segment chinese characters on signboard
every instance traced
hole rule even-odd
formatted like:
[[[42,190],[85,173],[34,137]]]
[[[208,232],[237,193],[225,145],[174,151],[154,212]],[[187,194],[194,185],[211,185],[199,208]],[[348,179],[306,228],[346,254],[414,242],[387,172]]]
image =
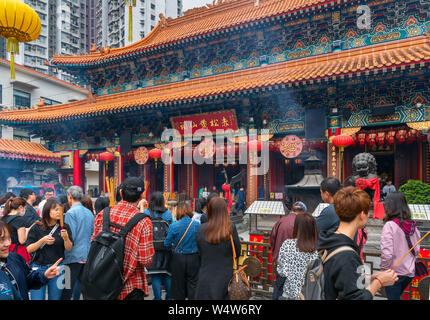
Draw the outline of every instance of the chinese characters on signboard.
[[[171,118],[171,122],[174,129],[178,130],[179,134],[184,134],[186,130],[194,133],[200,129],[206,129],[212,132],[216,132],[216,130],[228,130],[230,129],[234,131],[238,130],[235,111],[233,110],[227,110],[229,111],[224,111],[212,113],[208,113],[192,115],[176,117]]]

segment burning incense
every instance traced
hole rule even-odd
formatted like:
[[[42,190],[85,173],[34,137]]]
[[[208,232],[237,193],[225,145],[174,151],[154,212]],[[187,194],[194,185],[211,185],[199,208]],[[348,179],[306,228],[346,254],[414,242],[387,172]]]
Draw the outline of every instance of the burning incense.
[[[430,231],[429,231],[408,251],[406,253],[393,267],[392,269],[394,269],[408,254],[423,240],[430,234]]]
[[[59,207],[60,213],[60,222],[61,230],[63,230],[64,224],[64,215],[63,206],[60,205],[60,209]]]

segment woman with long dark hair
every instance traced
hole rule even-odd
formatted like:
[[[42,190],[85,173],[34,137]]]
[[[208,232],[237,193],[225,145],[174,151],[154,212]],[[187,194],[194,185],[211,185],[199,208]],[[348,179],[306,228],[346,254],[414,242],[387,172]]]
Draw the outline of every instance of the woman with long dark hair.
[[[284,241],[280,249],[277,264],[277,270],[280,276],[285,277],[282,296],[286,299],[297,299],[300,293],[302,287],[307,266],[314,260],[318,258],[317,248],[318,238],[318,232],[315,219],[311,214],[306,212],[297,215],[295,219],[292,239],[288,239]]]
[[[380,270],[386,270],[392,269],[394,264],[422,237],[416,226],[416,222],[412,220],[411,213],[404,194],[400,192],[393,192],[388,194],[384,202],[384,207],[385,215],[383,220],[384,224],[382,231],[380,244],[381,248],[381,259]],[[416,258],[419,254],[421,246],[417,245],[393,270],[397,273],[399,279],[394,285],[385,287],[386,295],[389,300],[400,300],[401,295],[405,289],[411,282],[415,275],[415,266]]]
[[[239,257],[241,253],[241,247],[240,240],[235,225],[231,223],[227,208],[226,200],[216,197],[211,199],[208,205],[208,219],[207,223],[201,224],[198,230],[196,240],[201,259],[201,264],[196,293],[196,299],[201,300],[228,300],[228,285],[233,275],[233,249],[231,243],[231,237],[233,241],[236,253],[236,257]]]
[[[64,223],[64,228],[60,226],[61,205],[57,198],[49,198],[44,205],[42,212],[42,219],[33,226],[28,235],[27,244],[27,248],[28,252],[33,254],[32,262],[34,270],[39,270],[44,271],[48,269],[60,259],[65,257],[64,250],[71,251],[73,244],[72,234],[68,225]],[[44,286],[38,290],[30,290],[31,300],[45,300],[46,285],[48,288],[48,300],[60,300],[63,291],[61,280],[58,279],[64,271],[64,269],[59,276],[52,279]]]
[[[154,294],[154,300],[162,300],[162,286],[164,286],[166,293],[165,299],[170,301],[170,291],[171,281],[170,262],[171,254],[169,250],[155,250],[155,253],[152,259],[152,265],[147,268],[147,273],[151,275],[152,286]],[[165,201],[163,193],[159,192],[155,192],[151,194],[148,208],[143,212],[150,216],[153,222],[160,219],[166,221],[169,225],[173,223],[173,217],[169,209],[165,205]]]

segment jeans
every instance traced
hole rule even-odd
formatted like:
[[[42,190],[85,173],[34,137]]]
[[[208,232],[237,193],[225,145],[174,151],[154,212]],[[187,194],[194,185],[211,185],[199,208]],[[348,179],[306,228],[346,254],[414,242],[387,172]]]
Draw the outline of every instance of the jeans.
[[[60,263],[61,268],[60,269],[60,273],[57,277],[50,279],[48,283],[44,286],[37,290],[30,290],[30,300],[46,300],[46,289],[48,289],[48,300],[60,300],[61,298],[64,286],[64,266]],[[48,268],[52,266],[52,265],[41,266],[37,265],[33,265],[33,270],[36,269],[44,273]]]
[[[385,287],[385,289],[386,295],[388,300],[400,300],[402,293],[411,282],[413,278],[413,277],[402,276],[398,276],[398,280],[394,285]]]
[[[80,283],[81,282],[77,281],[76,282],[73,289],[73,300],[80,300],[81,293],[80,288]]]
[[[276,280],[274,284],[272,299],[272,300],[276,300],[280,299],[281,296],[282,298],[284,284],[286,279],[286,278],[279,275],[277,271],[276,272]]]
[[[162,286],[163,284],[166,291],[165,301],[166,300],[170,300],[170,298],[171,276],[170,276],[166,274],[151,274],[152,285],[154,297],[154,300],[162,300]]]

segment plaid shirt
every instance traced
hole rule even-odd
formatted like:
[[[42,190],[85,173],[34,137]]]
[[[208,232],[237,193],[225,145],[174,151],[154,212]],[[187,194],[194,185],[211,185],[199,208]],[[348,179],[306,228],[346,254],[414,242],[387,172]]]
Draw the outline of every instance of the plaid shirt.
[[[148,297],[149,291],[144,267],[152,265],[152,258],[154,254],[153,241],[153,233],[152,224],[149,218],[144,218],[126,235],[124,254],[124,273],[125,285],[117,299],[122,300],[135,289],[141,289]],[[125,201],[121,201],[110,210],[110,222],[123,226],[135,215],[140,212],[136,206]],[[94,233],[91,240],[101,232],[103,228],[103,210],[97,216],[94,223]],[[111,231],[116,233],[120,232],[118,228],[111,226]]]

